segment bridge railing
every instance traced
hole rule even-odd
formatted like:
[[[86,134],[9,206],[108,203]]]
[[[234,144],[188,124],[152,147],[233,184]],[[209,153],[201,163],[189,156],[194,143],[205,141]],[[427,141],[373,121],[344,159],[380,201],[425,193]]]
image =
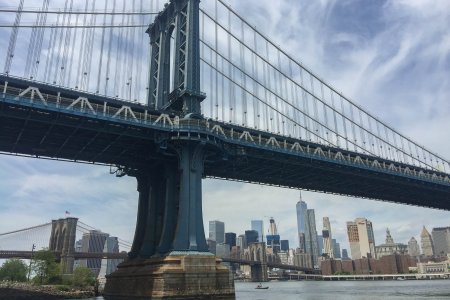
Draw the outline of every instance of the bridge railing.
[[[279,135],[232,124],[205,119],[182,119],[164,114],[156,115],[152,112],[147,111],[143,105],[141,110],[133,109],[125,102],[120,108],[116,105],[111,105],[106,101],[102,104],[92,102],[87,98],[80,97],[75,99],[58,95],[42,93],[36,88],[19,89],[5,85],[0,85],[0,91],[3,91],[3,100],[13,103],[18,102],[33,106],[65,112],[69,112],[90,117],[121,121],[129,124],[162,128],[171,131],[203,132],[208,135],[246,145],[261,148],[265,148],[281,152],[314,158],[331,162],[337,162],[368,169],[379,170],[412,178],[418,178],[450,185],[450,180],[448,174],[429,169],[408,165],[401,162],[392,161],[363,154],[343,150],[286,136]]]

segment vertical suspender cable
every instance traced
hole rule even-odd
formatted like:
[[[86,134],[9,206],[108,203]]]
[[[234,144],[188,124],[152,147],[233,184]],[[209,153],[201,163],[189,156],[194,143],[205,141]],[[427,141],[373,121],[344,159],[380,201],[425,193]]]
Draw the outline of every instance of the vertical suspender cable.
[[[68,54],[70,50],[70,44],[71,40],[72,32],[71,28],[67,28],[67,30],[65,38],[61,64],[60,71],[59,81],[59,85],[64,85],[65,79],[65,75],[67,71],[67,66]],[[73,0],[71,0],[70,3],[69,11],[70,13],[68,19],[68,24],[71,24],[72,13],[73,9]],[[56,78],[55,76],[55,80],[56,82]]]
[[[104,57],[103,53],[105,41],[105,37],[106,27],[102,28],[102,33],[100,50],[100,54],[99,67],[97,75],[97,80],[95,92],[98,93],[100,92],[100,82],[102,73],[103,65],[103,57]],[[105,11],[107,11],[109,1],[105,1]],[[106,13],[103,18],[103,24],[106,24],[106,17],[107,19]]]
[[[104,94],[107,95],[108,95],[108,84],[110,79],[109,77],[110,69],[111,53],[113,38],[113,29],[115,28],[110,28],[108,46],[107,62],[106,71],[106,76],[105,81],[106,79],[105,86],[105,90]],[[116,0],[113,0],[113,7],[112,11],[113,13],[111,23],[114,24],[114,13],[116,9]]]
[[[85,43],[86,37],[86,29],[84,26],[82,30],[82,35],[81,37],[79,53],[78,58],[78,66],[76,76],[76,84],[75,88],[77,89],[81,88],[82,80],[83,76],[82,71],[83,73],[83,59],[85,58],[86,54],[86,41]],[[84,12],[87,13],[88,10],[89,0],[85,0],[85,5]],[[87,19],[87,15],[86,13],[83,18],[83,25],[86,25]]]
[[[62,26],[63,26],[60,30],[59,34],[57,50],[56,57],[52,60],[55,60],[55,67],[54,74],[52,74],[52,69],[51,67],[50,72],[53,76],[54,75],[53,80],[53,82],[49,76],[49,81],[52,81],[53,85],[57,83],[58,71],[58,67],[60,70],[60,61],[62,57],[61,51],[62,51],[63,40],[65,40],[65,34],[67,34],[67,29],[63,27],[66,25],[66,21],[68,6],[68,0],[66,0],[64,5],[62,22]],[[69,19],[68,26],[70,23],[70,18],[71,14],[69,14]]]
[[[92,69],[93,50],[95,42],[95,33],[96,29],[95,27],[88,29],[88,37],[87,54],[85,58],[84,66],[83,80],[84,78],[83,88],[87,91],[89,91],[90,78]],[[96,19],[97,15],[93,14],[91,17],[90,24],[95,25],[96,23]],[[97,1],[92,1],[91,11],[95,11],[95,2]],[[101,52],[100,55],[102,55]]]
[[[20,0],[20,2],[17,11],[14,23],[11,33],[8,47],[6,61],[5,59],[4,72],[5,74],[9,74],[11,70],[12,61],[14,56],[15,46],[16,44],[19,27],[18,26],[20,23],[21,18],[22,14],[24,0]]]

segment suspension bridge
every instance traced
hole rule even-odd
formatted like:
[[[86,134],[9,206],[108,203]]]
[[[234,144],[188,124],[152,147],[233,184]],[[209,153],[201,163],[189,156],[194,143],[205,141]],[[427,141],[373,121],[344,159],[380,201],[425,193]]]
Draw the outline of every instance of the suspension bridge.
[[[2,8],[2,14],[10,14],[10,22],[0,25],[1,30],[10,30],[9,43],[1,48],[5,55],[4,69],[0,77],[0,150],[3,154],[107,165],[115,175],[137,177],[139,202],[136,230],[128,261],[107,279],[106,294],[113,298],[134,295],[170,296],[176,290],[168,281],[149,291],[133,273],[143,259],[151,266],[147,280],[158,280],[157,271],[179,279],[167,265],[178,265],[186,281],[202,278],[203,285],[194,292],[187,286],[175,288],[187,293],[217,293],[234,295],[227,271],[208,254],[202,219],[201,179],[207,177],[310,190],[441,209],[449,209],[450,184],[448,160],[413,141],[350,100],[278,46],[221,0],[173,0],[163,6],[159,1],[55,1],[43,0],[41,8],[28,8],[19,0],[17,7]],[[126,282],[140,287],[131,291],[122,285]],[[210,273],[206,274],[195,258],[202,260]],[[195,271],[183,269],[186,264],[194,264]],[[144,36],[144,30],[150,37],[149,43]]]

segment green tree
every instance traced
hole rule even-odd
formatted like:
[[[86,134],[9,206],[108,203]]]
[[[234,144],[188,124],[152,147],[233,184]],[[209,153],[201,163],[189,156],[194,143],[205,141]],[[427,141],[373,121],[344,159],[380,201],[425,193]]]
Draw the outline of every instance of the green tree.
[[[22,260],[18,259],[9,259],[4,263],[2,267],[0,267],[0,280],[2,280],[17,281],[22,282],[27,280],[27,272],[28,270],[26,265]]]
[[[53,284],[61,282],[61,275],[60,264],[56,262],[56,258],[52,252],[48,250],[41,250],[36,252],[33,258],[33,269],[35,276],[32,280],[37,284]]]
[[[79,287],[94,286],[96,282],[95,276],[91,270],[89,268],[85,267],[79,267],[74,270],[73,277],[73,285]]]

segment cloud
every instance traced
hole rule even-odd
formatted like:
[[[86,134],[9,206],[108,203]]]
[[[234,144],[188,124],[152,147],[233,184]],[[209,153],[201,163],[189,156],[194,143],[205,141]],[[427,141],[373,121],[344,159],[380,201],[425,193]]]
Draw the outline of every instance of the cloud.
[[[229,2],[238,13],[245,16],[246,20],[317,74],[359,104],[407,136],[445,157],[450,157],[450,141],[448,137],[450,106],[450,8],[447,1],[374,1],[370,3],[358,1],[299,1],[291,0],[269,1],[254,0],[242,1],[233,0]],[[136,181],[130,177],[115,178],[103,167],[7,156],[1,156],[0,161],[0,232],[41,224],[64,215],[65,209],[84,222],[127,240],[133,240],[137,203]],[[240,234],[250,227],[250,220],[263,219],[266,231],[269,217],[275,217],[281,236],[290,240],[291,247],[297,246],[296,217],[295,206],[300,194],[296,190],[206,179],[203,183],[204,230],[208,231],[208,221],[216,219],[224,221],[226,230]],[[386,228],[390,228],[394,241],[406,243],[412,235],[418,240],[422,225],[426,225],[429,230],[433,227],[450,225],[448,212],[375,201],[308,192],[303,192],[303,198],[316,213],[317,230],[320,234],[324,215],[330,218],[333,236],[341,243],[341,248],[348,248],[345,223],[359,217],[365,217],[373,221],[376,243],[384,242]],[[0,49],[0,66],[6,51],[6,43]],[[204,0],[201,5],[210,6],[214,1]],[[26,49],[26,41],[22,41],[21,47]]]

